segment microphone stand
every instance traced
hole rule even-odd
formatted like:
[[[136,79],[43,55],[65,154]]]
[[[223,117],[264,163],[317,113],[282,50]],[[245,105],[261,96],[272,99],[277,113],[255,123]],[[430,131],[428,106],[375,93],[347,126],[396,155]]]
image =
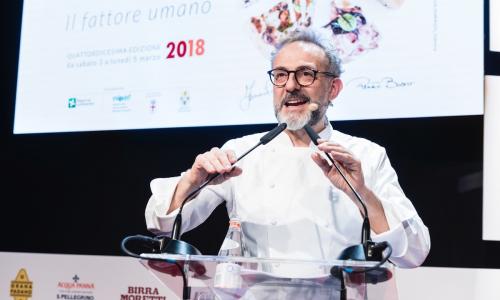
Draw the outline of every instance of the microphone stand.
[[[377,260],[377,258],[373,257],[373,253],[369,249],[369,245],[374,244],[371,240],[370,233],[370,224],[368,215],[368,211],[364,202],[358,192],[354,188],[340,168],[337,163],[329,154],[325,152],[328,159],[336,169],[343,179],[353,193],[358,202],[360,203],[363,209],[363,219],[361,235],[361,244],[348,247],[340,253],[339,259],[346,260],[346,259],[359,260],[363,261],[366,260]],[[312,128],[310,125],[306,125],[304,128],[306,132],[316,146],[319,145],[317,141],[320,137]]]
[[[182,202],[173,224],[171,237],[163,237],[163,238],[160,244],[160,253],[181,254],[188,255],[186,254],[201,255],[201,252],[193,246],[186,242],[180,240],[182,221],[182,213],[184,205],[193,198],[205,187],[218,177],[222,175],[218,173],[210,176],[204,183],[188,194]],[[233,167],[238,162],[255,149],[261,145],[265,145],[286,129],[287,125],[286,123],[280,123],[280,124],[263,136],[260,139],[258,143],[243,154],[231,165]]]
[[[340,299],[347,299],[343,270],[349,273],[366,273],[370,271],[376,270],[389,258],[392,252],[389,242],[375,243],[371,240],[370,231],[371,229],[368,215],[368,211],[364,202],[359,194],[346,177],[338,165],[329,153],[324,152],[329,160],[341,176],[352,192],[357,200],[361,205],[363,209],[363,220],[361,234],[361,244],[350,246],[343,250],[337,259],[344,260],[369,261],[380,261],[376,266],[364,269],[360,271],[347,270],[342,267],[333,266],[330,271],[332,276],[340,280]],[[313,129],[310,125],[305,125],[304,129],[314,144],[317,146],[320,137]],[[386,247],[389,247],[389,254],[384,258],[381,256]],[[387,276],[380,276],[380,278],[374,278],[378,281],[383,281],[388,279]]]
[[[163,253],[187,255],[201,255],[201,252],[194,246],[184,241],[180,240],[182,221],[182,211],[185,204],[194,197],[205,187],[209,184],[216,178],[222,174],[218,173],[210,176],[204,183],[188,194],[182,202],[173,224],[172,232],[170,237],[165,236],[160,239],[160,252]],[[234,168],[235,164],[259,146],[264,145],[271,141],[273,139],[287,127],[287,123],[282,123],[260,138],[259,142],[239,157],[235,162],[230,165]],[[175,263],[183,275],[183,299],[189,299],[191,290],[189,286],[188,287],[187,277],[182,267],[179,263],[175,262]]]

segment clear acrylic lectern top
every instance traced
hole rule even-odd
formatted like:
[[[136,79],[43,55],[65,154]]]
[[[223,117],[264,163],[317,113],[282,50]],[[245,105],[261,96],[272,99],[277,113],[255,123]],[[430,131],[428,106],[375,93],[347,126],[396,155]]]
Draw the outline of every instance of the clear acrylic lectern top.
[[[330,260],[302,260],[214,256],[196,255],[143,254],[141,263],[181,299],[183,298],[183,281],[181,269],[186,275],[186,284],[190,289],[189,299],[205,300],[220,299],[347,299],[398,299],[396,285],[394,281],[394,266],[388,262],[378,268],[374,268],[378,262]]]

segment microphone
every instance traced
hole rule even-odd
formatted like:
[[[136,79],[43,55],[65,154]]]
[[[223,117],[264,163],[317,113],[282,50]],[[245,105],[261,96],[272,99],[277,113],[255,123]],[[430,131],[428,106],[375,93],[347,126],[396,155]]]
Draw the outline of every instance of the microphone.
[[[222,175],[217,173],[212,175],[202,184],[186,196],[186,197],[182,202],[173,224],[171,237],[163,237],[160,247],[160,251],[163,253],[178,254],[192,254],[199,255],[202,253],[193,246],[185,242],[180,240],[180,235],[182,223],[182,212],[184,205],[202,190],[206,186],[216,178]],[[281,123],[273,129],[261,137],[258,143],[247,151],[237,158],[235,162],[231,164],[232,167],[243,158],[255,149],[261,145],[265,145],[286,129],[287,125],[286,123]]]
[[[366,267],[359,270],[354,270],[350,267],[337,266],[333,266],[330,271],[332,276],[340,280],[341,288],[340,293],[341,299],[347,299],[343,272],[349,274],[364,273],[366,282],[374,283],[383,282],[390,279],[393,275],[390,271],[384,268],[380,268],[390,257],[392,253],[392,248],[390,244],[385,241],[378,243],[372,242],[370,235],[370,224],[368,216],[368,212],[365,204],[361,197],[343,173],[336,162],[328,153],[324,152],[329,160],[334,166],[355,196],[357,200],[363,208],[364,215],[361,236],[361,244],[350,246],[343,250],[337,259],[344,260],[371,261],[379,261],[374,267]],[[317,141],[320,137],[312,128],[308,123],[303,128],[316,146],[319,145]],[[383,256],[383,250],[388,249],[387,255]]]
[[[313,102],[311,102],[308,106],[308,108],[311,112],[314,111],[318,110],[319,106],[317,103]]]
[[[340,255],[339,259],[368,260],[380,260],[381,258],[381,251],[372,251],[373,246],[376,244],[372,242],[370,235],[370,225],[367,208],[358,192],[354,188],[332,157],[328,153],[324,152],[329,160],[334,166],[355,196],[357,200],[361,205],[363,209],[363,216],[364,214],[361,236],[361,245],[357,245],[346,248]],[[311,126],[307,124],[304,129],[314,144],[317,146],[320,136],[315,132]],[[379,253],[380,255],[374,255]]]

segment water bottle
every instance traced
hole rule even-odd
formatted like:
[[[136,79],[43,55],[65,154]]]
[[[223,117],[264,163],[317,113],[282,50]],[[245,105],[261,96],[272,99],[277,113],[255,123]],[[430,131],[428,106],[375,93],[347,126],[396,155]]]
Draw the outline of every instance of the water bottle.
[[[218,254],[220,256],[238,256],[243,257],[246,253],[246,249],[241,228],[241,223],[239,217],[231,217],[229,222],[229,226],[228,231],[221,247]]]
[[[245,256],[246,252],[243,236],[241,228],[241,223],[239,218],[234,216],[230,218],[228,231],[218,254],[220,256],[230,256],[241,257]],[[218,288],[233,289],[238,289],[242,287],[242,279],[240,275],[241,271],[241,263],[227,262],[219,263],[216,268],[214,283],[214,287]]]

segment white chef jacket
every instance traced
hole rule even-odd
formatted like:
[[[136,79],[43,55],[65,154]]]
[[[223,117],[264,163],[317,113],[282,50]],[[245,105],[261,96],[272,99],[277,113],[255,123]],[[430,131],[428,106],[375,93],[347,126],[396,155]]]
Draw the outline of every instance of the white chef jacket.
[[[222,201],[227,201],[228,213],[239,216],[250,255],[256,257],[323,260],[335,260],[344,248],[360,243],[363,218],[358,208],[350,198],[331,183],[312,159],[311,154],[318,150],[312,142],[309,147],[294,147],[288,135],[283,132],[270,142],[256,149],[238,163],[243,171],[240,176],[234,177],[221,184],[207,186],[191,201],[184,206],[182,231],[188,231],[201,224]],[[335,130],[329,124],[319,135],[324,139],[340,144],[361,161],[365,183],[381,200],[390,229],[385,233],[371,235],[374,241],[388,241],[393,249],[391,261],[401,267],[414,267],[420,265],[426,257],[430,248],[429,232],[410,201],[404,194],[398,182],[397,176],[389,161],[384,148],[368,140],[347,135]],[[166,215],[178,181],[180,177],[154,179],[151,183],[152,194],[147,205],[145,215],[148,229],[154,232],[170,232],[178,209]],[[221,148],[234,150],[238,156],[257,144],[263,133],[230,140]]]

